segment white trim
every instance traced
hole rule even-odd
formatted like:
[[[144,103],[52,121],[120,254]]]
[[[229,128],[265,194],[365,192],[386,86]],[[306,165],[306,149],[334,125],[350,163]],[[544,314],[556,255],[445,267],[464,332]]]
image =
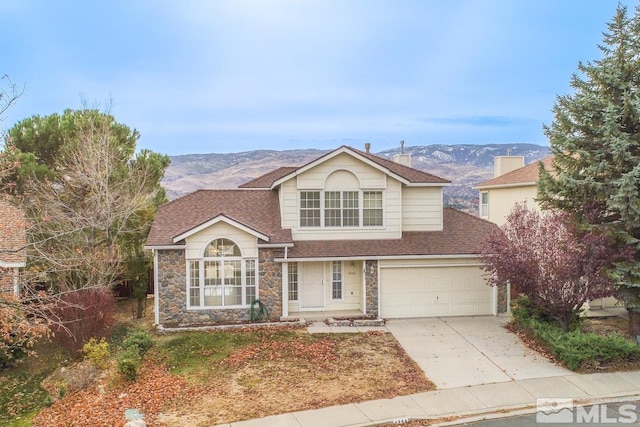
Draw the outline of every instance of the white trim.
[[[258,258],[236,256],[231,257],[209,257],[191,258],[185,259],[185,263],[186,308],[188,310],[217,310],[240,309],[248,308],[252,305],[246,303],[246,290],[251,287],[247,283],[247,271],[246,264],[249,260],[254,262],[255,292],[255,297],[259,299],[259,262]],[[222,262],[221,267],[225,262],[230,262],[240,261],[241,277],[241,283],[240,287],[241,291],[242,304],[230,305],[205,305],[205,290],[207,287],[205,284],[205,262],[216,262],[214,261]],[[191,272],[190,263],[198,262],[198,281],[199,299],[200,305],[195,306],[191,304]],[[228,288],[237,288],[237,286],[227,285],[222,283],[222,290]]]
[[[510,188],[515,187],[528,186],[537,185],[537,181],[533,181],[531,182],[521,182],[517,183],[499,184],[484,186],[478,186],[472,187],[472,189],[483,190],[502,188]]]
[[[498,314],[498,287],[496,286],[492,286],[492,314],[495,316],[499,315]]]
[[[344,295],[345,291],[344,284],[344,270],[345,270],[343,261],[333,260],[330,265],[330,301],[335,302],[344,302]],[[340,265],[340,298],[334,298],[333,293],[334,295],[334,263],[338,262]]]
[[[452,183],[413,183],[391,171],[391,170],[353,151],[347,147],[343,146],[335,150],[320,157],[304,166],[303,166],[275,181],[270,188],[273,189],[285,182],[309,170],[322,163],[343,153],[347,153],[359,160],[395,179],[408,186],[425,187],[435,186],[433,187],[450,186]]]
[[[185,232],[173,238],[173,242],[176,243],[188,237],[213,225],[219,222],[223,222],[248,233],[252,235],[265,241],[269,241],[269,236],[261,233],[224,215],[219,215],[204,223]]]
[[[377,312],[377,316],[378,318],[382,318],[381,307],[381,301],[382,303],[381,294],[381,289],[382,285],[381,280],[380,262],[376,263],[377,267],[377,299],[378,303]]]
[[[287,261],[292,262],[308,262],[319,261],[317,262],[339,260],[346,261],[355,260],[353,261],[376,260],[396,260],[419,259],[461,259],[476,258],[480,257],[480,254],[459,254],[455,255],[420,255],[378,256],[374,255],[368,256],[340,257],[295,258],[275,258],[274,262],[283,262]]]
[[[145,245],[143,248],[146,250],[153,250],[151,251],[158,250],[169,250],[186,249],[186,245]]]
[[[366,275],[366,261],[363,260],[361,265],[362,265],[361,271],[362,295],[361,308],[364,315],[368,314],[367,313],[367,296]]]
[[[282,308],[282,317],[287,319],[289,314],[288,312],[289,298],[288,267],[289,262],[284,262],[282,265],[282,282],[281,286],[282,290],[282,302],[281,300]]]
[[[258,242],[257,247],[260,248],[289,248],[294,247],[294,244],[292,243],[285,243],[277,244],[279,243],[267,244],[259,244]]]
[[[154,258],[154,322],[156,326],[160,324],[159,320],[160,316],[159,311],[159,297],[158,274],[158,252],[154,249],[152,249],[152,253]]]
[[[388,269],[399,268],[432,268],[453,267],[478,267],[484,265],[481,263],[466,263],[462,264],[450,263],[443,264],[402,264],[396,265],[380,266],[380,268]]]

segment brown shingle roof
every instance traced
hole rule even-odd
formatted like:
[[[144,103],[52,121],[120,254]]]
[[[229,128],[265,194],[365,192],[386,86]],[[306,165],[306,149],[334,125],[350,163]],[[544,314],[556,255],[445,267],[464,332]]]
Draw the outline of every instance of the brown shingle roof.
[[[0,265],[5,264],[20,264],[24,265],[26,262],[26,222],[24,213],[20,210],[5,200],[0,200]]]
[[[280,167],[274,170],[245,183],[239,186],[238,188],[264,188],[266,189],[271,188],[274,182],[293,172],[300,167]]]
[[[553,170],[552,164],[553,156],[548,156],[548,157],[530,164],[489,180],[474,187],[480,189],[493,187],[510,186],[521,184],[529,184],[536,183],[539,178],[539,164],[541,161],[548,172]]]
[[[444,208],[444,226],[442,231],[414,232],[404,232],[402,238],[398,239],[297,241],[288,252],[288,258],[295,259],[337,257],[361,257],[411,256],[430,255],[471,255],[480,254],[485,240],[491,232],[498,229],[497,225],[490,222],[451,208]]]
[[[412,183],[426,183],[449,184],[451,181],[439,177],[420,170],[409,167],[385,158],[356,149],[352,147],[344,146],[353,151],[387,169],[393,173],[402,177]]]
[[[388,171],[405,179],[411,183],[420,184],[449,184],[450,181],[428,173],[401,164],[348,146],[342,146],[337,149],[330,152],[300,167],[281,167],[261,176],[239,186],[239,188],[271,188],[275,182],[300,169],[323,158],[331,155],[337,151],[345,148],[360,155],[368,160],[377,164]]]
[[[166,204],[160,207],[146,242],[147,246],[155,246],[174,245],[173,239],[221,215],[225,216],[250,228],[270,237],[269,243],[291,242],[290,230],[280,228],[280,213],[277,192],[269,190],[199,190],[195,192]]]

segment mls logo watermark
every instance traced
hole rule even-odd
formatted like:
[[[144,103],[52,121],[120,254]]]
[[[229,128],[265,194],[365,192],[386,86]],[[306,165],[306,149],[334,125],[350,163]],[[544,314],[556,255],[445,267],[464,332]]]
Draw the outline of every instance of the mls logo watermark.
[[[563,423],[588,424],[594,423],[603,424],[628,424],[635,423],[639,420],[638,411],[640,407],[636,402],[620,399],[594,400],[589,402],[581,401],[579,406],[570,398],[538,398],[536,408],[536,423],[556,424]]]

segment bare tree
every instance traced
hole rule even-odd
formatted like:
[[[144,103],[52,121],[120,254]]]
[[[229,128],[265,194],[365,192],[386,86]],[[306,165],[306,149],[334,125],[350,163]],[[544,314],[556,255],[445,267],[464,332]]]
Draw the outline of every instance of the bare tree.
[[[16,101],[24,92],[24,88],[19,90],[16,84],[11,81],[10,77],[6,74],[2,76],[2,80],[8,81],[8,88],[0,88],[0,122],[3,115]]]
[[[55,180],[30,180],[24,195],[25,208],[32,224],[28,231],[30,255],[34,266],[42,273],[60,290],[81,289],[93,287],[108,288],[126,271],[121,250],[122,236],[144,232],[144,225],[135,220],[140,213],[146,211],[154,202],[160,190],[157,165],[152,162],[139,160],[145,153],[133,154],[123,147],[112,131],[112,123],[101,114],[86,114],[77,124],[74,141],[66,141],[56,160],[55,169],[59,178]]]

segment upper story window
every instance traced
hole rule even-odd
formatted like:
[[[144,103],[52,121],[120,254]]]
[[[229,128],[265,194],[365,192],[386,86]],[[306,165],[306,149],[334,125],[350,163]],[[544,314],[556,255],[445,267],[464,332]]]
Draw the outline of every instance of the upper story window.
[[[325,191],[324,225],[328,227],[333,226],[359,226],[359,191]]]
[[[307,227],[358,227],[363,226],[367,227],[383,225],[383,214],[382,191],[300,191],[300,227]]]
[[[489,196],[488,192],[484,191],[480,193],[480,217],[483,218],[488,218],[489,216]]]
[[[321,212],[320,207],[320,191],[302,191],[300,194],[300,227],[319,227],[320,225]]]
[[[242,257],[241,251],[237,244],[229,239],[221,238],[212,241],[205,249],[201,259],[189,260],[187,264],[188,272],[188,305],[192,308],[217,307],[243,307],[250,306],[257,296],[257,263],[255,259]]]

